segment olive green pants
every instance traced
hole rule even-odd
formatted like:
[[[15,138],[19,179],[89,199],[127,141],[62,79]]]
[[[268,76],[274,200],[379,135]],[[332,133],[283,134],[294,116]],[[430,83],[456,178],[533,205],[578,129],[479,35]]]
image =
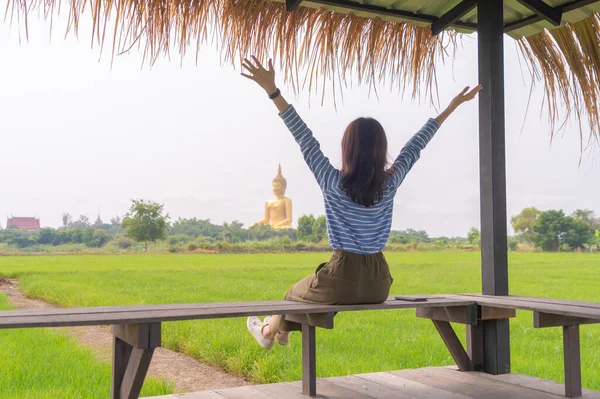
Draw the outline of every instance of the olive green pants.
[[[390,288],[393,281],[387,262],[381,252],[373,254],[364,255],[352,253],[341,250],[335,250],[329,261],[320,265],[314,274],[303,279],[290,288],[285,297],[286,300],[301,302],[337,305],[364,304],[375,304],[384,302],[388,297]],[[278,331],[301,331],[301,323],[287,321],[283,315],[273,317],[270,323],[269,338],[273,339]],[[305,324],[318,325],[323,324],[324,315],[314,314],[301,316],[307,320]]]

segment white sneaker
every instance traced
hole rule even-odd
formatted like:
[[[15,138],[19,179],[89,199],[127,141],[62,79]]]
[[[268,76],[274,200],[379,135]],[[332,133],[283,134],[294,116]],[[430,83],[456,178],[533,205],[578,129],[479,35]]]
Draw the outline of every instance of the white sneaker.
[[[289,344],[289,333],[283,334],[279,332],[275,335],[275,339],[280,345],[285,346]],[[264,324],[270,324],[272,318],[273,317],[269,316],[264,319]]]
[[[259,318],[255,316],[250,316],[247,320],[247,327],[249,331],[263,349],[270,350],[273,346],[274,341],[266,338],[262,335],[262,329],[266,323],[261,322]]]

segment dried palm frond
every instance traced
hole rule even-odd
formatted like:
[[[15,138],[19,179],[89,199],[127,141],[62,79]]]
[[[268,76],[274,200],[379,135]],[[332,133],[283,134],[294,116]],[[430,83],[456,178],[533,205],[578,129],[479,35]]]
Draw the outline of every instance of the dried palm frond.
[[[151,64],[160,56],[169,55],[173,45],[182,57],[195,43],[197,57],[201,44],[211,43],[219,48],[224,61],[236,63],[243,57],[254,54],[263,59],[272,56],[279,62],[294,90],[322,90],[321,99],[325,96],[325,81],[333,82],[334,95],[354,81],[374,89],[386,86],[397,89],[402,93],[409,91],[414,97],[424,93],[429,100],[436,97],[435,65],[456,49],[456,34],[450,31],[435,37],[428,27],[418,27],[407,23],[365,17],[319,8],[301,7],[291,13],[285,11],[285,4],[268,0],[8,0],[7,16],[18,19],[28,32],[27,16],[37,10],[50,21],[63,3],[70,8],[67,30],[77,33],[80,18],[88,11],[93,20],[93,41],[103,47],[110,26],[113,56],[135,47],[142,49],[146,61]],[[587,122],[591,131],[590,140],[600,141],[600,118],[598,107],[600,96],[600,15],[594,14],[586,20],[520,39],[519,46],[530,66],[533,78],[544,82],[545,96],[554,135],[556,123],[573,118],[580,124]],[[564,105],[566,112],[562,115],[560,105]]]
[[[88,11],[93,19],[93,37],[95,42],[104,47],[108,27],[112,25],[112,48],[113,56],[137,47],[142,50],[146,61],[151,64],[161,55],[168,55],[172,46],[183,56],[188,48],[195,44],[197,49],[204,43],[210,42],[219,47],[225,61],[236,62],[252,53],[263,59],[272,56],[278,58],[281,66],[286,72],[285,80],[292,83],[294,90],[324,88],[325,81],[333,82],[333,89],[350,84],[355,75],[359,84],[367,84],[374,88],[386,84],[397,87],[403,91],[412,86],[412,95],[417,96],[422,92],[431,99],[436,85],[434,70],[435,62],[445,55],[444,36],[433,36],[429,28],[356,16],[320,9],[302,7],[292,13],[286,11],[285,4],[265,0],[8,0],[7,14],[18,19],[27,30],[27,16],[37,9],[47,19],[52,19],[63,2],[69,6],[69,19],[67,30],[77,33],[81,16]],[[454,33],[445,33],[446,37],[454,38]]]
[[[575,119],[579,125],[582,149],[585,142],[583,134],[583,123],[587,121],[590,132],[588,144],[594,141],[600,143],[600,114],[598,109],[600,98],[600,15],[595,14],[590,17],[574,24],[569,24],[549,31],[547,30],[519,40],[519,46],[525,58],[530,63],[533,79],[544,81],[546,102],[552,127],[552,135],[559,131],[556,127],[556,123],[562,121],[563,125],[571,118]],[[561,116],[560,105],[564,106],[566,112]]]

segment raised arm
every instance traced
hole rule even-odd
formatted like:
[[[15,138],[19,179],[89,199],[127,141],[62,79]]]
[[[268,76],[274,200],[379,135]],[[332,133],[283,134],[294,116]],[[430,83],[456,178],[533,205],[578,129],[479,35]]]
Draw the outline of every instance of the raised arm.
[[[271,59],[268,63],[268,69],[265,69],[257,59],[253,56],[253,62],[245,58],[242,65],[250,74],[242,73],[243,76],[254,81],[262,87],[276,106],[282,119],[299,145],[305,160],[321,188],[326,190],[335,173],[335,169],[331,164],[329,160],[320,149],[320,145],[313,135],[311,131],[304,122],[293,107],[284,99],[275,83],[275,75]]]
[[[390,169],[391,172],[390,183],[396,189],[402,182],[414,164],[420,157],[420,153],[426,146],[433,137],[442,124],[460,105],[473,99],[483,86],[479,85],[470,91],[468,86],[452,100],[447,108],[434,119],[429,119],[425,125],[411,138],[403,148]]]

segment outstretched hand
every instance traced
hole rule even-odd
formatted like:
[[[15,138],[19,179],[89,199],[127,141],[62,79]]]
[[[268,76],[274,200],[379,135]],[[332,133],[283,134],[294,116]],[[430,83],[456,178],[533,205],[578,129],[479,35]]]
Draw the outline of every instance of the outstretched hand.
[[[450,105],[456,108],[457,107],[466,102],[473,100],[482,88],[481,84],[475,87],[469,91],[470,87],[468,86],[466,87],[452,100]]]
[[[245,58],[242,63],[242,67],[250,73],[241,73],[241,75],[256,82],[260,86],[269,94],[274,93],[277,89],[275,82],[275,74],[272,62],[272,60],[268,60],[268,69],[265,69],[255,56],[251,56],[253,62]]]
[[[456,97],[454,97],[450,104],[436,119],[441,124],[462,104],[469,101],[473,100],[482,88],[482,85],[478,85],[469,91],[470,87],[468,86],[463,89]]]

